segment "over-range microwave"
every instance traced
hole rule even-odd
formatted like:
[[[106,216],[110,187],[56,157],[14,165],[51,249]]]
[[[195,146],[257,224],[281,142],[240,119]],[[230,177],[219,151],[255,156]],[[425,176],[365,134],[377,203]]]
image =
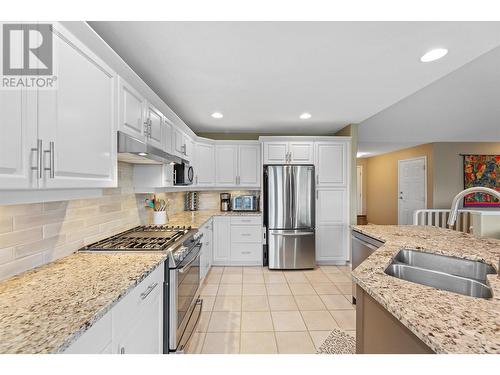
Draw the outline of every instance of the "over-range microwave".
[[[179,164],[175,164],[174,167],[174,175],[173,182],[174,180],[174,185],[190,185],[193,183],[194,177],[194,171],[192,166],[191,166],[187,163],[183,163]]]

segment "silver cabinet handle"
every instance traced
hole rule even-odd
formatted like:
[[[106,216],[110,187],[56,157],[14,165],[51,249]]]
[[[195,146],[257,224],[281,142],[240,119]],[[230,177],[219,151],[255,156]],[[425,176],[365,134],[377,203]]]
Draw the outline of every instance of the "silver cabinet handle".
[[[35,148],[31,148],[31,152],[36,152],[36,165],[35,167],[31,167],[32,170],[36,170],[37,172],[37,179],[41,179],[43,176],[43,156],[42,158],[43,152],[42,145],[42,141],[41,139],[37,139],[37,147]]]
[[[55,151],[54,146],[54,142],[50,140],[49,145],[49,150],[44,150],[44,153],[48,153],[49,155],[49,166],[48,168],[44,168],[45,171],[49,171],[49,177],[52,179],[56,178],[55,177],[55,154],[54,156]]]
[[[146,137],[148,137],[149,131],[149,119],[146,119],[146,121],[144,123],[145,126],[144,127],[143,132]]]
[[[198,176],[197,175],[195,180],[196,182],[194,183],[198,184]]]
[[[318,201],[319,197],[319,190],[316,190],[316,198]]]
[[[316,176],[316,185],[319,185],[319,172]]]
[[[239,235],[246,237],[251,236],[251,233],[242,233]]]
[[[158,283],[156,281],[155,283],[149,286],[148,287],[144,292],[140,294],[141,299],[143,300],[157,287]]]
[[[249,254],[252,252],[248,251],[242,251],[241,254]]]

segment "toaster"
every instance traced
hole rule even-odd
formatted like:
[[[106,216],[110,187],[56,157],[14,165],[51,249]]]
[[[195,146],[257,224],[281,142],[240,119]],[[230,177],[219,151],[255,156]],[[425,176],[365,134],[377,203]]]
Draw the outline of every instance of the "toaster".
[[[232,201],[232,210],[235,211],[258,211],[258,201],[257,196],[251,195],[241,195],[239,196],[235,196]]]

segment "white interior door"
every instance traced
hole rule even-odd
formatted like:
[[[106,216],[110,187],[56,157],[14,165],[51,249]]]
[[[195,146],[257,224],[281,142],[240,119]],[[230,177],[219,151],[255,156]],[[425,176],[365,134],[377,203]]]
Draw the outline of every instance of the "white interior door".
[[[398,163],[398,224],[403,225],[408,225],[413,223],[413,214],[415,210],[426,208],[427,199],[426,184],[426,157],[420,157],[415,159],[399,160]]]

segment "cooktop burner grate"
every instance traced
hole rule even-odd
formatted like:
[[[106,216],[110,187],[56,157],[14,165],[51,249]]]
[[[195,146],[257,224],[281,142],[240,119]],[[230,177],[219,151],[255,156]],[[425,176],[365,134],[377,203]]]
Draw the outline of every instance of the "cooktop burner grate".
[[[177,227],[162,225],[149,225],[145,226],[139,226],[118,234],[91,244],[86,246],[83,250],[102,251],[121,251],[125,250],[138,251],[159,251],[166,250],[189,231],[192,227]]]

